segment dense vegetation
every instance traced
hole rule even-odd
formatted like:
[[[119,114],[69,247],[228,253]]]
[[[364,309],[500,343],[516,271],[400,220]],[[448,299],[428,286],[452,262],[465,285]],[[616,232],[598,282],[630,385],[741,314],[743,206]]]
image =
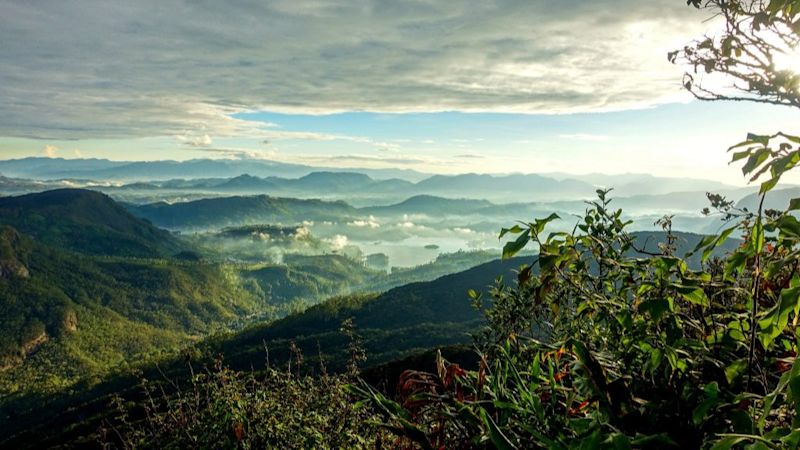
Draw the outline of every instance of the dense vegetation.
[[[306,220],[335,220],[352,215],[357,210],[343,202],[328,202],[317,200],[306,200],[290,198],[279,198],[262,195],[261,196],[213,198],[170,204],[164,202],[146,205],[128,205],[129,210],[136,215],[168,229],[189,228],[207,229],[213,227],[221,227],[270,223],[275,224],[291,225]]]
[[[670,217],[660,220],[665,233],[656,249],[645,248],[629,233],[621,211],[613,209],[608,190],[600,190],[572,232],[545,232],[550,223],[560,219],[556,214],[503,230],[501,234],[517,236],[504,248],[504,256],[512,256],[533,242],[538,256],[518,273],[515,285],[499,281],[488,296],[474,290],[469,294],[479,305],[490,299],[486,312],[488,323],[476,340],[480,351],[480,367],[471,371],[438,358],[435,372],[404,371],[393,399],[364,382],[347,387],[360,401],[355,405],[382,416],[383,429],[398,437],[393,446],[413,448],[651,448],[774,449],[800,447],[800,364],[797,360],[797,325],[800,314],[800,277],[798,266],[800,241],[799,200],[793,199],[780,209],[764,209],[764,199],[784,174],[800,163],[800,138],[792,135],[749,135],[746,141],[733,147],[733,161],[744,161],[743,174],[760,183],[758,208],[741,210],[721,196],[711,195],[708,213],[719,212],[728,225],[721,233],[701,239],[692,252],[700,255],[701,266],[690,267],[677,248]],[[773,54],[793,50],[800,40],[797,31],[800,3],[794,0],[749,1],[693,0],[687,3],[710,10],[724,19],[727,26],[717,38],[704,38],[669,56],[673,61],[681,56],[706,73],[722,72],[744,81],[742,97],[713,93],[688,74],[684,86],[704,99],[733,98],[799,106],[799,75],[774,68]],[[743,241],[721,258],[712,254],[733,235],[741,236]]]
[[[658,220],[664,232],[635,234],[606,189],[599,189],[571,232],[547,230],[561,218],[555,214],[501,230],[500,237],[512,236],[503,249],[503,259],[429,282],[408,284],[380,294],[341,296],[268,324],[255,325],[235,333],[221,333],[184,350],[181,358],[163,358],[166,369],[149,367],[141,391],[133,391],[131,373],[101,383],[72,411],[80,425],[49,412],[26,434],[12,436],[2,444],[31,447],[59,436],[29,440],[50,421],[62,424],[77,446],[96,438],[105,445],[131,448],[240,447],[327,448],[646,448],[775,449],[800,447],[800,363],[797,358],[800,311],[800,199],[792,198],[778,209],[766,207],[766,198],[784,174],[800,164],[800,137],[781,133],[754,136],[731,148],[733,161],[743,161],[743,173],[760,186],[752,207],[710,193],[707,215],[721,215],[725,227],[713,236],[674,233],[670,215]],[[46,358],[50,339],[63,341],[65,350],[107,348],[90,341],[84,348],[69,339],[115,339],[102,328],[118,316],[176,333],[176,338],[208,329],[211,315],[224,314],[232,303],[208,303],[227,294],[202,292],[204,286],[218,282],[203,259],[136,259],[92,248],[83,254],[52,249],[23,235],[63,229],[20,213],[5,213],[23,233],[7,226],[0,233],[0,282],[8,323],[2,347],[7,354]],[[714,93],[687,74],[684,86],[702,99],[736,98],[800,107],[800,75],[774,68],[773,55],[799,44],[800,0],[690,0],[689,4],[710,9],[727,23],[720,37],[702,39],[669,56],[672,61],[687,60],[699,71],[725,73],[745,82],[742,97]],[[290,302],[297,291],[310,295],[334,294],[347,281],[382,283],[345,256],[292,256],[284,267],[266,265],[235,272],[250,280],[249,297]],[[454,364],[437,353],[431,370],[421,370],[412,354],[429,348],[471,342],[475,345],[475,356]],[[379,370],[381,377],[399,372],[397,364],[407,364],[395,388],[375,387],[369,374],[358,375],[365,360],[390,363]],[[256,218],[274,220],[282,202],[268,197],[242,199],[242,206],[255,200],[269,212]],[[35,409],[14,417],[18,424],[34,423]],[[197,220],[212,220],[216,206],[203,206]],[[71,360],[60,355],[49,360],[87,362],[88,356],[76,353]],[[142,285],[156,292],[139,299]],[[113,391],[112,410],[101,404]],[[121,232],[117,225],[102,227],[101,232]],[[535,255],[514,257],[530,246]],[[63,397],[53,399],[51,405],[70,404]],[[81,334],[84,316],[92,333]],[[124,292],[122,297],[111,296],[105,289]],[[153,215],[168,208],[150,205]],[[463,347],[449,353],[462,359]],[[397,273],[417,277],[413,270]]]
[[[0,312],[4,320],[0,323],[0,360],[3,371],[0,384],[3,393],[60,389],[82,380],[95,379],[113,369],[121,369],[161,350],[174,349],[216,329],[223,328],[238,317],[263,309],[261,300],[249,294],[218,264],[174,260],[95,256],[66,251],[41,244],[7,226],[0,234],[0,261],[4,274],[0,279]]]
[[[89,190],[59,189],[42,193],[0,198],[0,223],[11,226],[49,245],[90,254],[143,257],[157,257],[168,256],[183,249],[182,244],[167,232],[135,218],[122,207],[105,195]]]

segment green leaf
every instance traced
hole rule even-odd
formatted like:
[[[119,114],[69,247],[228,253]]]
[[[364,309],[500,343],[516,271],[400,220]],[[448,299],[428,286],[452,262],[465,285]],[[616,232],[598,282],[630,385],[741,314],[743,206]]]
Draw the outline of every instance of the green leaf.
[[[692,415],[692,420],[694,424],[699,426],[704,422],[710,411],[719,405],[720,401],[715,398],[707,398],[702,402],[693,410]]]
[[[680,285],[676,284],[674,286],[679,294],[686,300],[691,303],[703,306],[708,306],[709,302],[708,298],[704,291],[701,287]]]
[[[779,181],[779,177],[776,176],[771,178],[760,185],[759,194],[763,194],[771,190],[776,186]]]
[[[780,217],[776,223],[777,226],[783,236],[786,237],[796,238],[800,239],[800,222],[794,217],[790,215],[785,215]]]
[[[516,448],[497,425],[484,408],[480,408],[480,414],[489,432],[489,436],[492,443],[498,450],[514,450]]]
[[[511,258],[524,248],[530,240],[530,234],[526,232],[527,233],[520,234],[516,240],[506,243],[503,248],[502,258],[505,259]]]
[[[748,440],[744,437],[736,436],[729,436],[722,439],[716,442],[714,446],[711,447],[711,450],[729,450],[735,445]]]
[[[742,249],[738,249],[728,258],[725,264],[724,272],[724,276],[728,278],[735,272],[739,274],[744,270],[747,259],[751,254],[747,252]]]
[[[781,293],[779,302],[765,314],[764,318],[758,322],[761,330],[758,335],[763,347],[767,349],[775,339],[783,333],[787,326],[790,313],[798,309],[798,300],[800,300],[800,287],[792,287],[794,288],[784,289]]]
[[[744,175],[748,175],[766,161],[771,154],[769,150],[765,148],[761,148],[752,153],[748,158],[741,170]]]
[[[550,222],[561,218],[556,213],[552,213],[547,217],[543,219],[536,219],[531,227],[532,230],[537,236],[543,232],[546,225]]]
[[[509,228],[503,228],[500,233],[499,238],[500,239],[502,239],[507,233],[518,234],[525,230],[524,229],[518,225],[514,225],[513,227]]]
[[[726,378],[729,384],[733,384],[734,381],[746,370],[747,364],[747,359],[741,359],[734,362],[724,369]]]
[[[791,211],[800,209],[800,198],[795,198],[790,200],[790,205],[789,203],[788,211]]]
[[[761,252],[763,248],[764,240],[764,231],[762,221],[760,217],[758,217],[755,222],[750,238],[751,242],[754,247],[754,253],[757,254]]]

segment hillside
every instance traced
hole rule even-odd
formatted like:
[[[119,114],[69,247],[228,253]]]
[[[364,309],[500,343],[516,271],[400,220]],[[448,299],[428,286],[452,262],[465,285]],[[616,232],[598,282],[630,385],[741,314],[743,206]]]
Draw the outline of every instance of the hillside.
[[[290,198],[279,198],[263,195],[257,196],[239,196],[198,200],[186,202],[169,204],[163,202],[144,205],[127,205],[130,212],[139,217],[146,219],[159,226],[171,229],[186,228],[201,228],[268,223],[291,225],[307,220],[334,220],[355,214],[357,210],[343,202],[330,202],[318,200],[305,200]]]
[[[261,309],[259,302],[232,282],[219,265],[212,264],[81,255],[41,244],[7,226],[0,234],[0,261],[5,275],[0,278],[0,365],[0,392],[7,394],[19,391],[38,391],[65,387],[87,377],[93,377],[130,364],[156,351],[174,348],[240,317]]]
[[[791,199],[800,198],[800,187],[791,187],[793,188],[778,189],[771,191],[766,195],[764,203],[764,209],[770,209],[783,210],[787,208]],[[735,206],[738,208],[745,208],[752,212],[757,211],[759,199],[758,195],[755,193],[747,196],[739,200]]]
[[[230,336],[212,339],[203,345],[210,351],[223,353],[228,363],[236,367],[261,367],[264,363],[264,343],[266,343],[275,362],[285,361],[288,341],[293,339],[306,355],[316,356],[320,350],[332,368],[341,368],[346,360],[344,339],[338,331],[343,319],[352,318],[358,330],[364,337],[370,365],[387,361],[423,349],[456,343],[470,342],[469,334],[476,331],[481,321],[481,314],[475,310],[466,294],[468,289],[485,290],[500,274],[512,279],[514,270],[525,262],[527,258],[516,258],[506,261],[496,260],[458,273],[444,276],[432,281],[407,284],[377,295],[334,298],[300,313],[265,326],[257,326]]]
[[[58,247],[89,254],[122,256],[155,257],[170,255],[182,250],[186,247],[169,233],[135,217],[107,196],[95,191],[79,189],[59,189],[40,193],[0,198],[0,224],[9,225],[41,242]]]
[[[462,215],[471,213],[480,209],[493,206],[491,202],[484,200],[458,199],[451,199],[427,195],[418,195],[409,198],[399,203],[391,205],[362,208],[359,211],[365,214],[384,215],[423,214],[435,216],[454,214]]]

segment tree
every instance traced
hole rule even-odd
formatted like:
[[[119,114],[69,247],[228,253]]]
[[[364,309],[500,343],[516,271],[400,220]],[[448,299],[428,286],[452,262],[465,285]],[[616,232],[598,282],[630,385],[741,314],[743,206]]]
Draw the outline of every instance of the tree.
[[[687,3],[699,9],[710,10],[712,17],[711,24],[721,23],[721,28],[717,35],[707,35],[686,45],[683,49],[669,53],[668,58],[671,62],[686,65],[694,69],[684,75],[684,87],[700,100],[740,100],[800,107],[800,75],[796,72],[800,67],[800,53],[796,50],[800,39],[800,0],[689,0]],[[705,75],[724,75],[706,80]],[[720,83],[732,83],[726,87]]]

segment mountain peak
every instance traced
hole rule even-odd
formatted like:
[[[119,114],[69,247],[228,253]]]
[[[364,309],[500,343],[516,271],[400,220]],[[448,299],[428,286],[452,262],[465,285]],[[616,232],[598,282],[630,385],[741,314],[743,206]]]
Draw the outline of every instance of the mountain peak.
[[[87,189],[57,189],[39,193],[0,198],[0,223],[15,227],[22,233],[30,235],[43,242],[58,245],[79,252],[94,254],[142,256],[147,257],[162,256],[173,253],[184,246],[167,232],[137,218],[105,194]]]

